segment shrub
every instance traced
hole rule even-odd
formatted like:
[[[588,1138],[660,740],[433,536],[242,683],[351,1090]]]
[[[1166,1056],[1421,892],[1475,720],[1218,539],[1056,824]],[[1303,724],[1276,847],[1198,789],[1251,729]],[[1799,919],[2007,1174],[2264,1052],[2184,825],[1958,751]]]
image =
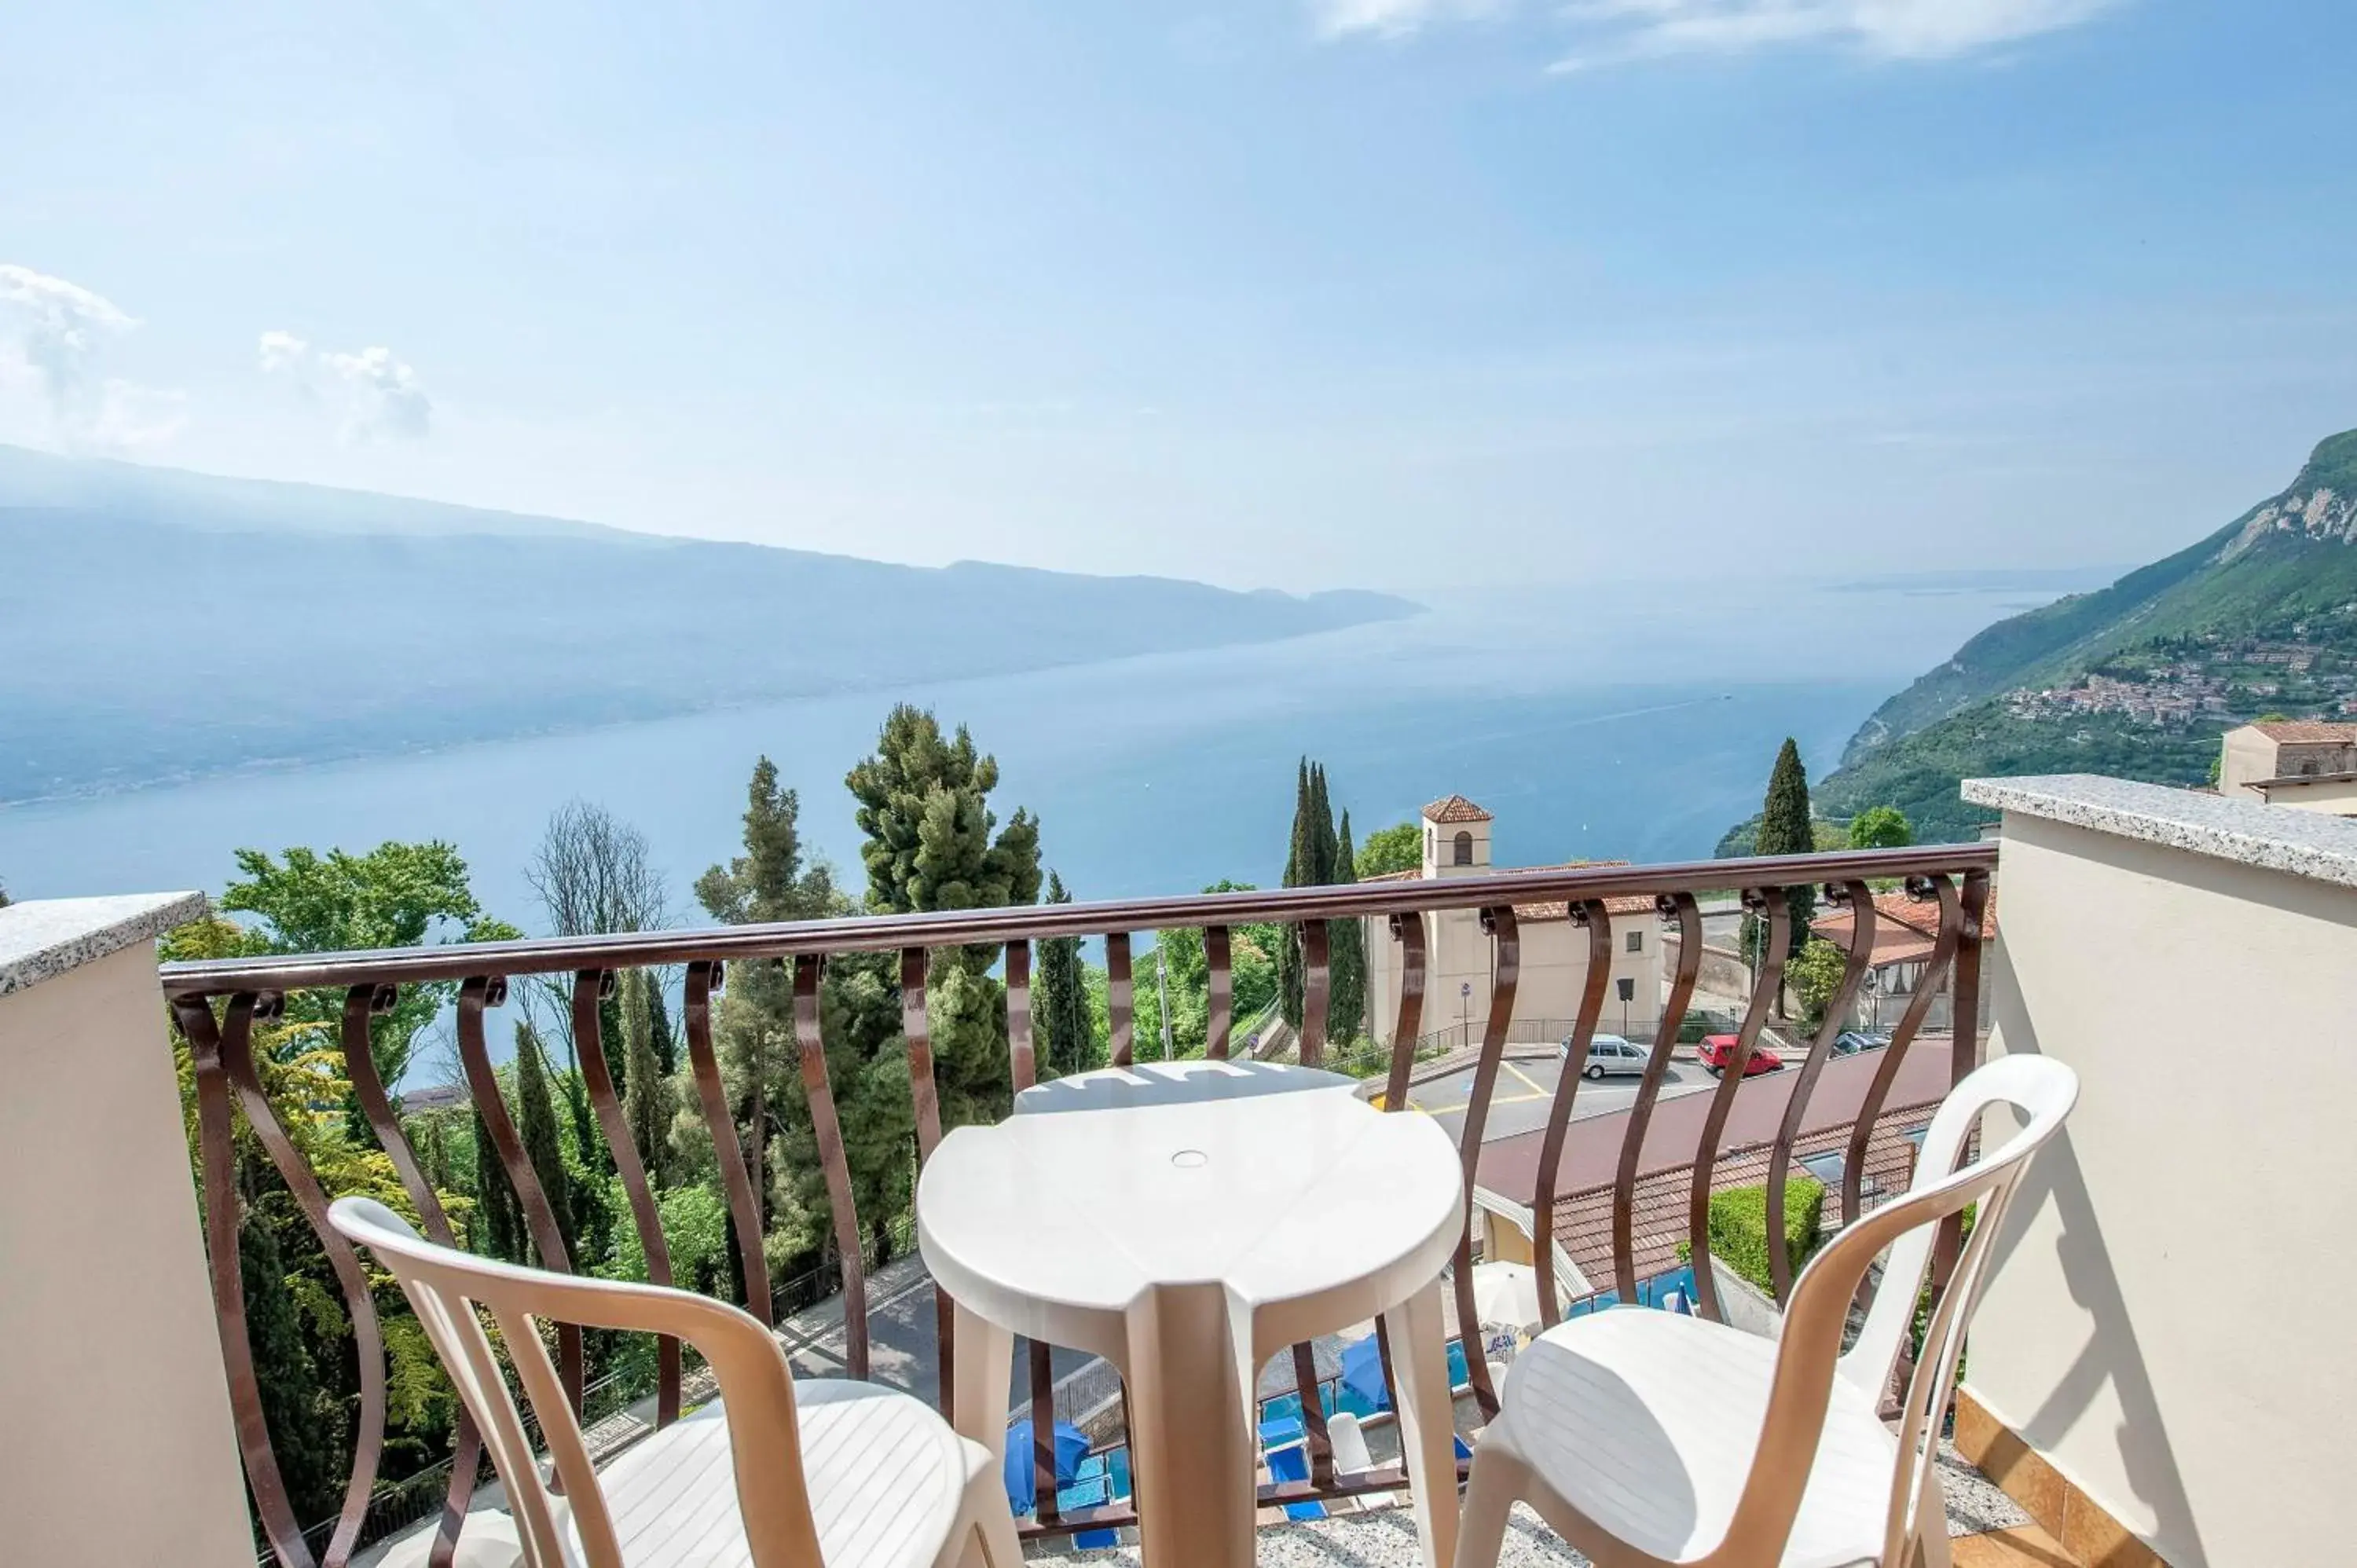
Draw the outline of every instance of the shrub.
[[[1773,1294],[1773,1283],[1768,1249],[1766,1188],[1764,1185],[1732,1188],[1712,1195],[1708,1213],[1708,1233],[1712,1253],[1760,1290]],[[1813,1178],[1795,1172],[1787,1181],[1784,1219],[1786,1255],[1796,1275],[1820,1242],[1824,1187]],[[1688,1259],[1691,1249],[1681,1243],[1680,1258]]]

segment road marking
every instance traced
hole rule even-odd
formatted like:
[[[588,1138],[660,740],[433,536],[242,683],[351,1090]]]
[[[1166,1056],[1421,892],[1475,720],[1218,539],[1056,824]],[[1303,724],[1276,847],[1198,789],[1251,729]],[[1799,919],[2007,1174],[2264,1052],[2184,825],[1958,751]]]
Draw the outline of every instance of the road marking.
[[[1501,1061],[1501,1066],[1540,1097],[1544,1097],[1551,1093],[1550,1090],[1544,1088],[1509,1061]]]

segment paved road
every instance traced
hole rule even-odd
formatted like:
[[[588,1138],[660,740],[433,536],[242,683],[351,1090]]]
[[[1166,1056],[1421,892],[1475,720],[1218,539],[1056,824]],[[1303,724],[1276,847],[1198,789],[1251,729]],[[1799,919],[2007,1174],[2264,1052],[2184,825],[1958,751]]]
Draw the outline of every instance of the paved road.
[[[1549,1058],[1502,1061],[1484,1132],[1485,1143],[1543,1128],[1560,1073],[1558,1060]],[[1409,1104],[1419,1112],[1454,1122],[1465,1113],[1475,1070],[1471,1067],[1413,1089]],[[1575,1120],[1626,1110],[1633,1101],[1641,1080],[1633,1076],[1582,1081],[1574,1103]],[[1717,1080],[1698,1065],[1690,1061],[1672,1061],[1663,1083],[1662,1097],[1667,1099],[1711,1087]]]

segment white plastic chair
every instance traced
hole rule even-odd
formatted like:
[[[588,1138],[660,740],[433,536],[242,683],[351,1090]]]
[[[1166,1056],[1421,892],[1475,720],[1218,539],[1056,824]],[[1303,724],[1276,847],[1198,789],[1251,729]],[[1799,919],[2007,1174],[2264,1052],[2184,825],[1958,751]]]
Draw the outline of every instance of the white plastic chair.
[[[1552,1327],[1517,1357],[1501,1394],[1501,1412],[1480,1436],[1471,1470],[1454,1568],[1489,1568],[1497,1563],[1512,1503],[1521,1498],[1600,1568],[1834,1568],[1837,1565],[1945,1568],[1951,1560],[1934,1452],[1964,1335],[2007,1207],[2032,1155],[2057,1133],[2078,1095],[2075,1073],[2050,1058],[2015,1055],[1986,1064],[1955,1087],[1932,1122],[1910,1189],[1845,1228],[1801,1273],[1775,1341],[1670,1312],[1624,1306]],[[1926,1335],[1894,1435],[1877,1412],[1913,1317],[1939,1221],[1977,1201],[1976,1222]],[[1983,1109],[2002,1101],[2027,1113],[2024,1129],[1962,1170],[1955,1163]],[[1871,1262],[1888,1245],[1892,1252],[1858,1339],[1846,1356],[1839,1349],[1848,1307]]]
[[[996,1466],[982,1445],[960,1440],[934,1411],[912,1398],[869,1383],[793,1378],[779,1345],[757,1319],[727,1304],[673,1289],[549,1273],[476,1257],[425,1240],[395,1213],[369,1198],[345,1197],[331,1206],[330,1219],[346,1237],[369,1248],[399,1282],[487,1443],[505,1488],[528,1568],[952,1568],[981,1560],[991,1568],[1021,1568],[1018,1544]],[[540,1319],[674,1336],[696,1347],[717,1375],[723,1399],[653,1434],[597,1471],[537,1331]],[[554,1498],[544,1481],[474,1306],[490,1311],[541,1424],[565,1496]]]

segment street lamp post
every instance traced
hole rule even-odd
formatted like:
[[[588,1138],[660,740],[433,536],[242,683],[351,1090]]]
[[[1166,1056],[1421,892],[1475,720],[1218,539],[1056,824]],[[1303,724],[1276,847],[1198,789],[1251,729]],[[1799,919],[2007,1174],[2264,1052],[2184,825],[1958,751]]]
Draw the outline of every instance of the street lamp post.
[[[1469,1047],[1470,1042],[1469,1025],[1469,999],[1472,988],[1469,981],[1460,983],[1460,1019],[1461,1045]]]

